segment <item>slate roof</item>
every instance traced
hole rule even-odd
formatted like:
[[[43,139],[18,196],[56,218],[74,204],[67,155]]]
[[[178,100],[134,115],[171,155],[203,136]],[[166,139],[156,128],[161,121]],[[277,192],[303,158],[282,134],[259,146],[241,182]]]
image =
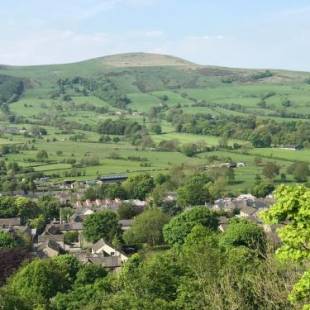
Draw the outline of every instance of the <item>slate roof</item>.
[[[14,226],[20,226],[21,224],[21,219],[18,217],[14,218],[1,218],[0,221],[0,227],[4,227],[5,229],[5,227]]]
[[[240,210],[240,212],[242,212],[250,216],[253,216],[257,211],[257,209],[252,207],[246,206],[244,208],[243,206]]]

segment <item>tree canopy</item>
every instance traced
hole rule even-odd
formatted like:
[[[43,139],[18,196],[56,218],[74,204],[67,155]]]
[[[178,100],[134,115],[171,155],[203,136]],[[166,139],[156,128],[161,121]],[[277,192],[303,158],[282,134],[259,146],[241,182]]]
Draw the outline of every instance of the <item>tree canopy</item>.
[[[187,206],[203,205],[210,200],[210,194],[208,188],[208,183],[212,180],[205,174],[198,174],[188,178],[183,186],[179,187],[178,192],[178,198],[177,203],[184,207]]]
[[[267,243],[265,234],[262,228],[246,220],[232,220],[228,225],[227,229],[221,237],[220,240],[221,245],[225,247],[231,247],[244,246],[250,249],[257,251],[259,255],[264,255],[266,251],[266,243]]]
[[[216,230],[218,222],[217,218],[211,212],[207,207],[195,207],[185,211],[171,219],[169,223],[165,225],[163,230],[164,238],[166,242],[172,245],[179,244],[177,245],[183,244],[187,236],[196,225],[200,224],[207,228],[211,230]]]
[[[92,242],[96,242],[102,238],[106,241],[109,242],[113,240],[114,236],[120,232],[120,228],[118,222],[118,216],[114,212],[110,211],[102,211],[90,215],[85,219],[83,227],[84,228],[83,233],[86,239]]]
[[[123,185],[128,194],[129,198],[142,200],[152,191],[155,186],[155,183],[153,178],[148,174],[141,174],[134,176],[130,177],[125,181]]]
[[[276,202],[271,208],[263,213],[262,216],[265,222],[272,224],[282,224],[283,226],[277,230],[278,234],[282,241],[282,245],[277,251],[278,257],[283,260],[291,260],[301,262],[309,262],[310,256],[310,189],[304,186],[287,186],[281,185],[277,190],[275,194]],[[309,269],[295,286],[290,297],[293,302],[299,303],[304,303],[304,309],[308,309],[310,306],[310,274]]]
[[[159,244],[163,243],[163,237],[162,230],[164,225],[169,222],[169,217],[158,208],[153,208],[155,209],[150,209],[145,211],[139,215],[135,218],[133,226],[125,233],[124,238],[128,244],[135,244],[146,243],[153,246]]]

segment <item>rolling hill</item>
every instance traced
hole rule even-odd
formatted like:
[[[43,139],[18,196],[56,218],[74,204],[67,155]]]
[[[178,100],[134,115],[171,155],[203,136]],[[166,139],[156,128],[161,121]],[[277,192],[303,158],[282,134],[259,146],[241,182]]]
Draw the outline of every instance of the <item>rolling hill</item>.
[[[209,157],[225,160],[246,161],[247,167],[237,172],[237,183],[231,188],[244,189],[255,181],[255,175],[261,172],[261,167],[254,162],[257,157],[276,160],[283,170],[295,161],[309,161],[309,149],[294,153],[269,147],[262,149],[266,142],[257,141],[260,147],[251,149],[251,142],[257,133],[260,137],[269,136],[271,140],[266,145],[299,144],[307,146],[310,134],[310,73],[268,69],[243,69],[198,65],[173,56],[142,53],[129,53],[102,57],[76,63],[35,66],[0,66],[0,126],[1,144],[27,145],[26,151],[7,155],[7,161],[17,161],[20,165],[29,166],[58,180],[67,177],[92,178],[99,174],[120,173],[136,173],[140,171],[150,171],[158,173],[174,164],[180,164],[204,166]],[[115,130],[122,124],[137,128],[145,128],[143,134],[149,137],[148,143],[158,148],[156,152],[140,149],[138,161],[135,148],[143,143],[143,137],[129,137],[125,135],[103,135],[97,128],[107,120]],[[209,146],[208,152],[191,158],[180,153],[181,146],[191,143]],[[84,161],[90,154],[99,158],[99,165],[76,168],[74,161]],[[36,150],[46,149],[49,154],[49,163],[36,163],[35,156]],[[39,126],[47,131],[47,136],[32,140],[33,132]],[[223,135],[229,138],[224,149],[218,146],[223,144]],[[244,145],[245,149],[230,149]],[[173,147],[173,151],[167,152],[166,147]],[[10,132],[6,129],[10,127],[14,127]]]
[[[297,83],[303,83],[306,79],[310,77],[309,73],[278,70],[261,70],[239,69],[198,65],[176,57],[164,55],[143,53],[129,53],[102,57],[70,64],[56,65],[28,66],[23,67],[5,66],[0,66],[0,75],[5,76],[13,76],[23,79],[26,90],[35,97],[39,96],[48,98],[57,86],[57,82],[62,79],[72,79],[81,78],[85,80],[98,82],[97,88],[100,88],[104,93],[106,88],[113,89],[122,96],[128,93],[147,93],[151,91],[177,90],[180,89],[203,89],[207,87],[213,88],[231,87],[233,90],[237,86],[245,86],[254,85],[260,88],[267,88],[276,85],[282,86]]]
[[[61,104],[72,97],[79,101],[83,96],[85,102],[89,102],[90,97],[97,98],[97,103],[122,109],[126,106],[138,112],[146,112],[153,106],[159,105],[163,98],[167,98],[165,103],[171,106],[179,104],[189,113],[210,113],[216,115],[225,113],[236,114],[251,114],[262,117],[278,118],[282,121],[289,120],[292,113],[299,113],[302,118],[308,118],[310,102],[308,98],[310,93],[309,84],[310,73],[279,70],[267,70],[239,69],[199,65],[173,56],[144,53],[130,53],[102,57],[69,64],[16,67],[12,66],[0,66],[0,88],[5,89],[5,97],[2,101],[13,101],[19,98],[28,101],[33,101],[32,108],[27,108],[32,114],[42,110],[37,104],[44,100],[48,106],[56,101]],[[19,103],[11,105],[13,111],[19,115]],[[23,85],[17,89],[18,84],[22,81]],[[125,97],[130,99],[120,103]],[[285,101],[289,102],[289,106],[285,106]]]

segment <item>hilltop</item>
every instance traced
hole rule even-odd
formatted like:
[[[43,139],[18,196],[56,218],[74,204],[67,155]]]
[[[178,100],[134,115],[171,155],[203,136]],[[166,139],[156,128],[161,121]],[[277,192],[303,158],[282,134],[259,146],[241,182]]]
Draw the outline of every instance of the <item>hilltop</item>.
[[[124,54],[110,55],[94,59],[93,61],[97,62],[99,64],[115,67],[122,67],[126,68],[135,67],[147,67],[178,66],[195,67],[199,66],[195,64],[180,58],[168,55],[164,55],[151,53],[126,53]]]

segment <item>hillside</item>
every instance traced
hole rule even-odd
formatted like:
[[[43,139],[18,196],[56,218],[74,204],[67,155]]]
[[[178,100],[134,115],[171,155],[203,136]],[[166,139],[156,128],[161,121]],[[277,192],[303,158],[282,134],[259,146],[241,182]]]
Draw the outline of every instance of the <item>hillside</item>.
[[[126,67],[124,68],[133,67],[142,67],[173,66],[177,66],[196,67],[197,65],[183,59],[167,55],[154,54],[150,53],[129,53],[125,54],[121,54],[102,57],[94,60],[99,64],[115,67]]]
[[[268,160],[276,160],[283,173],[296,161],[309,161],[310,113],[310,73],[279,70],[252,70],[198,65],[172,56],[140,53],[131,53],[108,56],[70,64],[19,67],[0,66],[0,144],[26,145],[27,151],[5,155],[8,161],[16,161],[21,165],[28,166],[58,181],[67,177],[94,178],[101,174],[133,174],[139,171],[150,171],[155,174],[168,169],[175,164],[183,164],[205,167],[211,158],[217,162],[240,161],[247,163],[245,168],[236,172],[237,181],[227,188],[238,191],[244,191],[255,182],[255,175],[262,173],[263,165],[256,162],[258,157]],[[48,150],[49,159],[45,164],[34,159],[37,150]],[[301,146],[303,151],[293,152],[276,146]],[[90,154],[97,158],[94,164],[81,164]],[[196,144],[194,153],[185,149],[188,144]],[[47,132],[46,136],[40,135],[37,127]],[[287,181],[292,182],[292,176],[287,176]],[[137,160],[137,147],[141,157]]]

